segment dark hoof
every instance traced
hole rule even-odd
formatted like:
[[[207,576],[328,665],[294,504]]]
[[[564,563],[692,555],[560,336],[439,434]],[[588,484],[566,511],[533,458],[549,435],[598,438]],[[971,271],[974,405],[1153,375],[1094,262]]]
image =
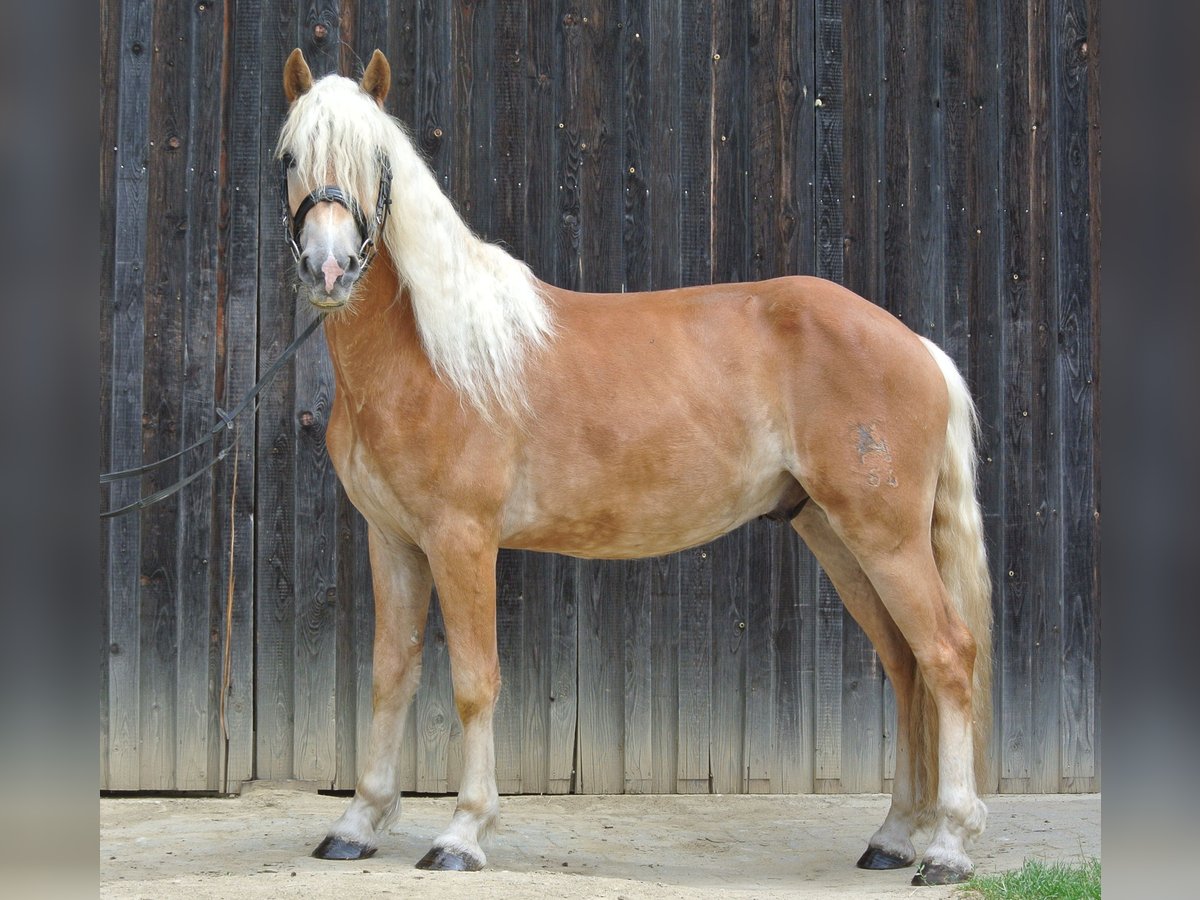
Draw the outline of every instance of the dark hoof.
[[[856,864],[860,869],[877,870],[889,870],[908,867],[913,864],[914,858],[903,858],[874,847],[869,846]]]
[[[932,886],[957,884],[965,882],[971,877],[972,871],[959,869],[953,867],[927,863],[922,863],[912,881],[913,886]]]
[[[369,858],[375,854],[377,848],[341,839],[331,835],[325,838],[312,853],[312,857],[331,860],[356,860]]]
[[[478,871],[484,868],[483,862],[468,854],[458,854],[435,846],[417,862],[416,868],[424,870],[451,871]]]

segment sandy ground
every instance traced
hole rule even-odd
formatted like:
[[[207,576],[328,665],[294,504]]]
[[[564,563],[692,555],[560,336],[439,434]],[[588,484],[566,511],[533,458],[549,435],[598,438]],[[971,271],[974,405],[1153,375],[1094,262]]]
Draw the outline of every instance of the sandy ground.
[[[571,796],[502,798],[502,828],[488,845],[489,867],[482,873],[429,873],[412,868],[453,811],[453,798],[406,798],[401,833],[385,837],[375,858],[343,863],[315,860],[308,855],[348,800],[292,790],[260,789],[230,799],[114,798],[101,800],[101,896],[117,898],[237,898],[331,898],[400,897],[483,900],[498,897],[577,898],[823,897],[852,898],[922,897],[932,900],[956,895],[952,888],[911,888],[912,870],[861,872],[853,864],[887,810],[887,796]],[[978,873],[1017,868],[1026,858],[1075,860],[1100,854],[1100,796],[1079,796],[997,796],[989,798],[990,826],[972,851]]]

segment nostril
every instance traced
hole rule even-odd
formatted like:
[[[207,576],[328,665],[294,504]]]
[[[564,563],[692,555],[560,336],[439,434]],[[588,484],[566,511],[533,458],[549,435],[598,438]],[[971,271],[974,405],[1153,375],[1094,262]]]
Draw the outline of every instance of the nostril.
[[[301,256],[300,263],[300,274],[308,280],[315,280],[321,276],[320,268],[315,264],[312,254],[306,253]]]
[[[355,254],[350,254],[345,267],[345,271],[349,274],[357,272],[360,267],[361,261],[359,256]]]

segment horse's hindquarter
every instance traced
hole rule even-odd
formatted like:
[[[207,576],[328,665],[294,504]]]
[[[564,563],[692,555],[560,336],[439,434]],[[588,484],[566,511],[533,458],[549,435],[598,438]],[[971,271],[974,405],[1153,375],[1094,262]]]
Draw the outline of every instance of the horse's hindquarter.
[[[835,391],[835,381],[871,380],[869,373],[855,374],[855,353],[872,354],[861,337],[878,327],[877,313],[911,336],[901,324],[838,287],[812,279],[782,279],[754,284],[724,285],[638,295],[579,295],[553,291],[560,331],[551,350],[531,368],[529,386],[534,415],[505,517],[505,545],[601,557],[653,555],[703,543],[759,515],[796,503],[804,495],[791,473],[805,469],[807,420],[842,405],[841,413],[854,419],[854,388]],[[847,447],[854,431],[847,425]]]

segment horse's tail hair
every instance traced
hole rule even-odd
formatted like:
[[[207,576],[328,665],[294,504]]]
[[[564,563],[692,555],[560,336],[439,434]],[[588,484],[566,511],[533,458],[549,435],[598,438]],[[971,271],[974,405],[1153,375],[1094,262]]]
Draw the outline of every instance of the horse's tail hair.
[[[992,721],[992,622],[991,583],[984,541],[982,514],[976,495],[976,442],[979,432],[978,416],[964,380],[952,360],[938,347],[926,339],[925,343],[941,370],[949,391],[949,413],[946,442],[936,489],[932,525],[932,545],[939,573],[954,605],[975,643],[971,710],[973,721],[975,784],[987,790],[989,778],[988,745]],[[918,673],[911,705],[910,734],[917,800],[921,818],[927,820],[936,808],[938,777],[937,710],[932,694]]]

